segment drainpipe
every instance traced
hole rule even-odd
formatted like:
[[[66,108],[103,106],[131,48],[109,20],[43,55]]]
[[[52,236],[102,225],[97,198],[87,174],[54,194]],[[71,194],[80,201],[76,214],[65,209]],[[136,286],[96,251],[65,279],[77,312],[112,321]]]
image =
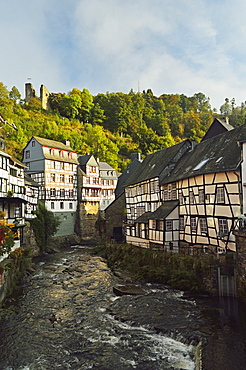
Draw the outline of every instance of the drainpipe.
[[[243,190],[242,186],[241,171],[241,167],[240,170],[240,174],[239,174],[234,171],[234,173],[238,179],[238,186],[239,192],[240,208],[240,213],[243,214]]]

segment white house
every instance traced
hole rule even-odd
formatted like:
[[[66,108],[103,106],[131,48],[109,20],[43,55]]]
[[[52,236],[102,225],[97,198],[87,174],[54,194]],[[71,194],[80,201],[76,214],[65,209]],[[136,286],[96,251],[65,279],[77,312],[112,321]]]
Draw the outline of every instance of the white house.
[[[40,185],[39,198],[45,204],[46,208],[54,213],[60,220],[60,224],[59,229],[56,235],[59,236],[72,234],[74,231],[77,202],[77,154],[70,146],[69,140],[64,143],[33,136],[24,149],[23,156],[23,162],[26,166],[26,173],[36,182]]]

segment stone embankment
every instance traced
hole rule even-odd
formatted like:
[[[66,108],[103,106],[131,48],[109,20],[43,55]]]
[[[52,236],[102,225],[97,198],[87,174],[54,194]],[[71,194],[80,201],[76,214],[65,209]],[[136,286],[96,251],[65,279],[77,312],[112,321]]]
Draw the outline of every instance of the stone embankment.
[[[18,248],[9,254],[8,258],[7,258],[1,262],[0,271],[0,306],[2,305],[6,297],[12,294],[17,285],[18,281],[23,275],[27,274],[32,273],[32,259],[40,255],[40,251],[37,246],[36,242],[31,232],[27,239],[28,244],[24,244],[22,248]],[[45,254],[54,253],[59,252],[61,249],[69,247],[69,246],[79,244],[80,240],[76,234],[65,236],[53,237],[48,241],[48,245],[46,249]]]

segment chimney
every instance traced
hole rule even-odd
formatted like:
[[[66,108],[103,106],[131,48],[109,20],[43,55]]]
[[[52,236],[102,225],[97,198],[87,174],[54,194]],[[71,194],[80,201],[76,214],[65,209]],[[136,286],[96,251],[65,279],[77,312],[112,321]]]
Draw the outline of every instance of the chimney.
[[[134,159],[138,159],[136,160],[141,161],[141,153],[133,153],[132,152],[131,157],[132,162]]]
[[[63,142],[66,146],[70,146],[70,141],[68,140],[63,140]]]

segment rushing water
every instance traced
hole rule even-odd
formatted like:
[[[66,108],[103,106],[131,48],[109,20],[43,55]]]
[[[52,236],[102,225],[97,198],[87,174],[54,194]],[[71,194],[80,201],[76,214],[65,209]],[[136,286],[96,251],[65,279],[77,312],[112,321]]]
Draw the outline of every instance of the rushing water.
[[[181,292],[171,290],[161,285],[140,283],[146,294],[142,296],[128,296],[116,297],[113,292],[113,286],[123,282],[108,269],[104,261],[99,257],[91,255],[89,247],[76,247],[41,258],[36,263],[34,272],[23,280],[19,296],[6,309],[1,311],[0,322],[0,370],[10,370],[97,369],[110,370],[137,369],[141,370],[150,369],[179,369],[233,370],[235,367],[225,367],[229,364],[225,357],[226,349],[231,347],[233,343],[227,343],[229,337],[240,345],[239,356],[236,369],[243,369],[245,346],[241,333],[238,337],[237,327],[232,334],[231,319],[223,323],[217,315],[221,316],[221,308],[205,301],[196,301],[192,299],[184,299]],[[199,358],[201,347],[203,354],[203,360]],[[201,340],[206,345],[200,346]],[[223,354],[225,361],[219,357]]]

